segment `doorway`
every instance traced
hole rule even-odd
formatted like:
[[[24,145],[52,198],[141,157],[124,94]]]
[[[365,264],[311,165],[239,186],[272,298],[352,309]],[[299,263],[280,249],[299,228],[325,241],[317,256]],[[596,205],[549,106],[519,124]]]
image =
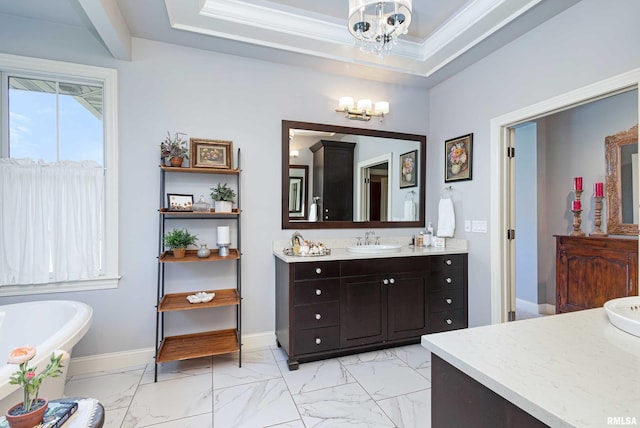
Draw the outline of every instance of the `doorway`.
[[[515,230],[515,207],[517,196],[515,185],[515,163],[508,157],[515,142],[515,130],[526,123],[530,122],[620,93],[636,90],[635,96],[637,101],[637,90],[640,79],[640,70],[635,70],[565,94],[491,120],[491,241],[491,309],[492,323],[499,323],[507,321],[511,312],[515,312],[517,257],[515,239],[509,239],[509,230]],[[546,188],[558,188],[562,191],[566,191],[554,181]],[[565,207],[559,207],[564,213]],[[563,219],[563,213],[558,216]],[[543,232],[539,230],[538,237]],[[555,250],[552,255],[555,259]],[[551,235],[548,239],[554,239]]]
[[[359,162],[357,166],[357,174],[356,181],[357,185],[356,194],[356,209],[357,217],[356,221],[389,221],[391,210],[391,192],[389,176],[390,176],[391,152],[380,156]]]

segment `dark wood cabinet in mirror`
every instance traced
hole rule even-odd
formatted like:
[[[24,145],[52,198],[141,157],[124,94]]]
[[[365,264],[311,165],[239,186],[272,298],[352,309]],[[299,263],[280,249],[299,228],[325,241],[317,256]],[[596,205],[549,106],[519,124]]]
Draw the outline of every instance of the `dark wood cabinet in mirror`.
[[[282,186],[281,191],[282,229],[386,228],[421,227],[425,222],[425,194],[426,136],[368,129],[282,120]],[[291,201],[291,167],[308,166],[306,185],[308,190],[303,201]],[[291,206],[306,206],[306,217],[292,217]]]

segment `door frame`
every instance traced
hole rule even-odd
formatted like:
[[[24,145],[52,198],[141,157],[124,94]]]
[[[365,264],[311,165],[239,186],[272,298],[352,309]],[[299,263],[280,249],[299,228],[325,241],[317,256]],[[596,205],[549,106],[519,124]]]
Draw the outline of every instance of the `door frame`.
[[[512,228],[510,193],[510,169],[508,164],[507,149],[511,144],[512,135],[511,128],[516,125],[620,93],[638,89],[640,85],[640,68],[638,68],[537,103],[492,119],[490,123],[490,199],[491,301],[491,324],[507,322],[511,299],[509,281],[513,269],[512,262],[513,243],[506,237],[507,229]],[[640,122],[640,89],[639,91],[639,118]]]
[[[358,215],[359,221],[368,221],[364,219],[368,217],[368,213],[369,191],[363,191],[367,183],[364,182],[365,178],[369,178],[368,170],[364,171],[373,166],[381,164],[386,162],[388,165],[388,176],[390,179],[392,172],[392,153],[389,152],[375,157],[363,160],[357,163],[356,174],[356,212]],[[391,209],[392,205],[392,189],[391,184],[392,180],[389,179],[387,183],[387,192],[388,196],[387,203],[387,210],[388,216],[390,219],[392,213]]]

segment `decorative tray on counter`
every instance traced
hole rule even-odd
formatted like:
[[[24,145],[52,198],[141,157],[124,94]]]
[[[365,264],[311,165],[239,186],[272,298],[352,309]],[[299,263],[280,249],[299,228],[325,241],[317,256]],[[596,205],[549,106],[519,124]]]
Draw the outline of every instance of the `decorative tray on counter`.
[[[283,249],[283,253],[288,256],[305,257],[313,257],[331,255],[331,250],[327,248],[321,243],[316,243],[305,241],[306,245],[296,245],[291,248],[287,248]]]

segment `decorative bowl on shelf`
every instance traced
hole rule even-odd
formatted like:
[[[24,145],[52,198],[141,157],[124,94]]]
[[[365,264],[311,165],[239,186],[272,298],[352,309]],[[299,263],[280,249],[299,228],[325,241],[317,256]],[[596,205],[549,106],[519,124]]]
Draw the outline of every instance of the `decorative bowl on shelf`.
[[[198,303],[204,303],[209,302],[215,297],[215,293],[197,292],[197,293],[190,295],[186,297],[189,302],[193,304]]]

